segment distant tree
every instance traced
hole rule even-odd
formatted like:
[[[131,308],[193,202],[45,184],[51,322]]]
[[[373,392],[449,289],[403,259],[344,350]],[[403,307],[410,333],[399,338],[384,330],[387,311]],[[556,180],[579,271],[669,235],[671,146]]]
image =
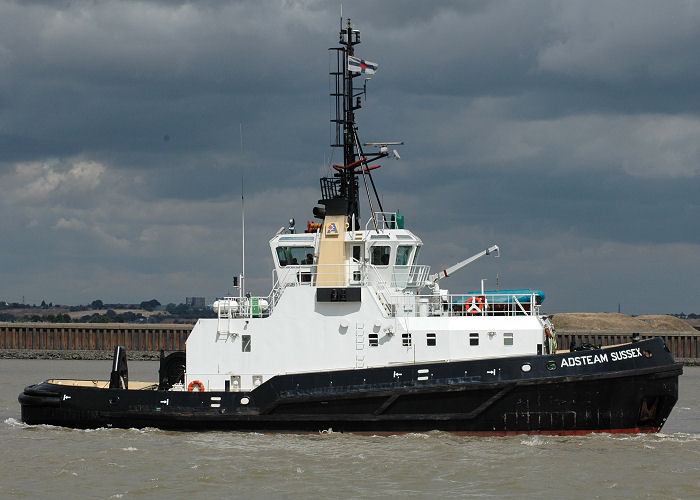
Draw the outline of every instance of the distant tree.
[[[43,308],[47,308],[47,304],[46,304],[45,300],[42,300],[40,307]]]
[[[159,301],[155,299],[151,299],[150,301],[144,301],[140,303],[141,308],[147,311],[153,311],[162,304]]]
[[[97,299],[92,301],[91,306],[93,309],[97,309],[98,310],[103,308],[104,306],[104,304],[102,300]]]
[[[142,315],[138,315],[133,312],[129,311],[127,311],[121,314],[121,315],[124,320],[124,322],[128,322],[130,323],[138,321],[138,317],[142,318]]]
[[[60,313],[56,315],[56,321],[60,323],[71,323],[72,321],[70,316],[66,313]]]
[[[96,313],[92,315],[88,321],[90,323],[108,323],[110,322],[110,318],[108,316]]]

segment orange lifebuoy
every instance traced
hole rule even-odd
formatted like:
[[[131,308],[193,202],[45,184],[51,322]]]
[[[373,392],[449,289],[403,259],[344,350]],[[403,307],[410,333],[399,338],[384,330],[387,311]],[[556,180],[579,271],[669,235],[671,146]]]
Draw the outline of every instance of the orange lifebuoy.
[[[483,310],[486,304],[485,298],[481,296],[473,296],[468,299],[466,303],[468,307],[467,314],[473,315],[480,314]]]
[[[204,391],[204,386],[201,381],[195,380],[188,385],[188,391],[191,392],[195,391],[195,387],[197,388],[197,392],[201,392]]]

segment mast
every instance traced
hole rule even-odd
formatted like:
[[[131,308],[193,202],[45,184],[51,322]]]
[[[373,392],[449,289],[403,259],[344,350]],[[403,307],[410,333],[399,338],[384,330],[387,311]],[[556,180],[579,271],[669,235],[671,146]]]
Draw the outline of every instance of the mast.
[[[343,164],[333,166],[336,171],[332,177],[321,178],[322,199],[318,201],[326,208],[314,207],[314,215],[318,218],[323,218],[327,215],[345,215],[350,220],[355,220],[354,231],[360,228],[359,182],[358,177],[362,178],[372,214],[374,219],[374,209],[368,183],[368,177],[380,211],[383,211],[372,177],[371,170],[380,166],[369,166],[369,162],[388,156],[386,144],[375,153],[366,154],[362,149],[355,120],[355,111],[361,108],[363,94],[366,94],[367,77],[362,86],[355,86],[354,79],[364,75],[366,66],[375,64],[362,60],[362,70],[358,69],[356,58],[353,68],[349,68],[348,58],[355,56],[355,46],[360,44],[360,31],[352,28],[351,20],[347,19],[344,26],[342,18],[339,36],[339,47],[328,49],[335,52],[336,60],[335,71],[330,72],[335,84],[330,94],[334,101],[335,112],[331,119],[335,129],[335,136],[330,146],[343,149]],[[376,64],[370,73],[373,74]],[[376,146],[380,143],[369,143]]]
[[[352,30],[351,21],[348,17],[345,29],[340,34],[340,43],[344,48],[343,66],[344,90],[343,103],[344,117],[343,132],[344,154],[344,163],[346,167],[355,163],[356,159],[355,144],[355,109],[361,108],[359,96],[355,105],[353,101],[353,79],[361,74],[348,71],[348,56],[354,56],[354,46],[360,43],[360,31]],[[341,171],[342,185],[346,186],[348,203],[347,216],[355,215],[355,219],[359,221],[359,195],[357,183],[355,178],[354,169],[346,168]]]

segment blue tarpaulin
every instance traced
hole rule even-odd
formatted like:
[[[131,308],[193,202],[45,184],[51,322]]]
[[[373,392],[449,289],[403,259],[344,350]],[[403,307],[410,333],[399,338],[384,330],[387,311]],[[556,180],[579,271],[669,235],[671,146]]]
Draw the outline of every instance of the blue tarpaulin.
[[[522,289],[506,289],[502,290],[484,290],[484,294],[489,304],[510,304],[515,303],[514,296],[522,304],[530,304],[533,295],[535,296],[536,304],[541,304],[546,297],[544,292],[538,290]],[[482,296],[481,291],[468,291],[465,295],[461,296],[454,300],[453,304],[464,304],[471,296]]]

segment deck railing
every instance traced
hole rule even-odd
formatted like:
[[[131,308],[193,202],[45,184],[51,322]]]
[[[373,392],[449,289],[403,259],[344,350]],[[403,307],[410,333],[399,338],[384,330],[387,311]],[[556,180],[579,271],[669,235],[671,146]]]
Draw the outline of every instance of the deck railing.
[[[393,266],[388,282],[382,271],[388,268],[384,266],[377,267],[366,263],[348,264],[306,265],[285,266],[279,271],[273,270],[272,275],[273,289],[277,287],[298,286],[315,286],[319,282],[324,284],[323,286],[348,287],[381,284],[398,290],[411,289],[419,289],[426,285],[430,267],[425,265]]]
[[[409,316],[419,317],[436,316],[499,316],[536,315],[540,314],[540,306],[537,302],[538,297],[535,292],[529,295],[519,294],[487,293],[482,295],[448,294],[435,295],[431,294],[424,295],[387,293],[387,290],[382,290],[383,299],[391,306],[391,315],[404,317]]]
[[[367,221],[365,229],[368,230],[374,230],[376,223],[376,228],[381,231],[385,229],[397,229],[397,212],[373,212],[371,217]]]
[[[536,315],[540,313],[539,296],[535,293],[528,294],[492,293],[466,295],[462,294],[420,294],[414,293],[426,286],[430,268],[426,266],[395,266],[388,280],[383,268],[361,263],[354,264],[286,266],[279,271],[274,270],[272,275],[273,285],[270,294],[264,297],[225,297],[216,301],[213,306],[219,320],[219,331],[229,331],[230,320],[238,318],[267,317],[273,310],[287,287],[315,286],[318,281],[329,287],[354,287],[369,286],[373,287],[381,304],[389,316],[407,317],[450,316],[495,316]]]

